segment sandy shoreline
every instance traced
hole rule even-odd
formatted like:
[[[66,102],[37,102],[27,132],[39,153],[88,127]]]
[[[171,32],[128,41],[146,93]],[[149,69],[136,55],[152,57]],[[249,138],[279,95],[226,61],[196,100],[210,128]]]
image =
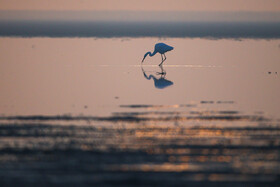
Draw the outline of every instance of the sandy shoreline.
[[[279,185],[280,166],[279,157],[279,147],[280,125],[279,121],[261,121],[237,119],[233,120],[193,120],[187,121],[173,120],[172,122],[146,121],[137,122],[119,121],[106,123],[98,120],[90,123],[84,122],[76,126],[75,121],[62,125],[55,122],[39,120],[10,119],[10,123],[0,121],[0,174],[1,182],[4,186],[19,185],[27,186],[33,185],[45,186],[49,185],[70,186],[81,185],[85,186],[92,185],[118,186],[129,185],[140,185],[179,186],[184,185],[203,186],[207,181],[207,185],[252,186],[261,186],[266,185],[275,186]]]

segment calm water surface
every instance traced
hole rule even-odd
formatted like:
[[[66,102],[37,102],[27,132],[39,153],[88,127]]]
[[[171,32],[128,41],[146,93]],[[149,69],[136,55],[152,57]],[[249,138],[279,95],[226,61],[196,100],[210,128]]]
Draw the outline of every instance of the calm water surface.
[[[194,38],[64,38],[11,38],[1,37],[0,42],[0,153],[0,177],[3,184],[45,185],[54,184],[65,186],[81,185],[154,185],[179,186],[188,184],[201,186],[208,185],[248,186],[279,185],[280,165],[280,98],[280,40],[226,39],[215,40]],[[160,55],[146,58],[145,62],[141,65],[142,56],[148,51],[152,51],[156,42],[164,42],[174,47],[173,51],[167,53],[163,68],[158,66],[161,60]]]
[[[221,109],[232,109],[251,114],[255,112],[262,112],[279,118],[280,105],[279,62],[280,40],[244,40],[240,41],[232,40],[180,39],[168,39],[146,38],[132,39],[128,38],[104,39],[81,39],[75,38],[71,39],[31,38],[1,38],[0,47],[1,53],[0,58],[1,62],[0,75],[1,92],[0,101],[0,113],[4,115],[61,115],[65,114],[80,115],[100,115],[104,116],[120,110],[131,110],[127,108],[120,108],[119,105],[168,105],[195,104],[195,108],[204,109],[214,107]],[[153,51],[154,44],[160,41],[167,43],[175,48],[172,52],[167,53],[167,60],[164,64],[163,70],[167,73],[163,79],[168,81],[160,81],[162,69],[157,66],[161,60],[160,54],[151,58],[147,57],[142,67],[140,62],[147,51]],[[215,103],[211,105],[201,105],[201,101],[210,101]],[[215,104],[224,104],[224,101],[231,101],[224,106]],[[169,80],[172,85],[165,85]]]

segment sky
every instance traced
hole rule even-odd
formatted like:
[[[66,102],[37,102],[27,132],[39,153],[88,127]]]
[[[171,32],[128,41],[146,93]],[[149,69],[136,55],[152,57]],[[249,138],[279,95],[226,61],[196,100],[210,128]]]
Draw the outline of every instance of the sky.
[[[46,11],[55,10],[77,10],[75,11],[82,10],[120,10],[143,11],[280,11],[280,0],[0,0],[0,10],[48,10]]]
[[[120,21],[162,21],[220,21],[266,21],[279,22],[280,18],[280,0],[0,0],[0,21],[3,20],[69,20],[73,21],[77,20]]]

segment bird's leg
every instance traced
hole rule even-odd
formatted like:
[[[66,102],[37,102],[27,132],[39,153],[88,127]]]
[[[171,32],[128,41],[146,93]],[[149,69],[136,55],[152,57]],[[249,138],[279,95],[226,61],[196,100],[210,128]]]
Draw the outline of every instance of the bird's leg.
[[[163,58],[162,54],[161,53],[162,62],[158,65],[161,66],[164,61]]]
[[[165,58],[164,60],[165,62],[166,58],[165,53],[163,54]]]
[[[164,70],[162,66],[161,67],[162,71],[164,75],[166,75],[166,71]]]
[[[158,65],[161,66],[162,64],[166,59],[166,58],[165,54],[161,54],[162,60],[162,62]],[[163,58],[164,55],[164,60]]]
[[[162,77],[162,76],[166,74],[166,73],[163,68],[162,66],[159,66],[161,70],[161,72],[157,72],[157,75],[161,75],[161,79]]]
[[[161,74],[160,72],[161,75],[166,75],[166,73],[163,68],[163,66],[160,66],[161,70]]]

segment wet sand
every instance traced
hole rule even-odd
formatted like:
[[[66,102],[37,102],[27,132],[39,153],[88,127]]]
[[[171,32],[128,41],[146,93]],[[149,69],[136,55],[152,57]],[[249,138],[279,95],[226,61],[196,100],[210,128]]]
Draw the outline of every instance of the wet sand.
[[[34,185],[47,186],[51,185],[72,186],[80,185],[87,186],[93,185],[108,186],[180,186],[184,185],[199,186],[225,186],[238,186],[242,185],[251,186],[279,186],[279,150],[280,122],[267,119],[260,115],[254,116],[239,115],[229,111],[219,112],[209,112],[202,114],[192,114],[188,117],[181,118],[176,113],[173,118],[158,118],[148,119],[137,114],[124,115],[114,118],[93,119],[85,116],[78,118],[62,116],[50,116],[43,118],[30,117],[25,119],[2,119],[0,130],[1,141],[0,172],[2,185],[7,186],[14,185],[27,186]]]
[[[123,38],[104,39],[84,38],[0,38],[1,61],[0,76],[1,91],[0,100],[0,174],[1,186],[48,186],[52,185],[65,186],[186,186],[278,186],[280,182],[280,123],[279,40],[220,40],[168,38],[163,41],[175,47],[174,51],[166,54],[167,58],[162,69],[157,66],[160,56],[146,59],[145,64],[139,65],[144,53],[153,49],[153,44],[160,40],[156,38],[143,38],[139,39]],[[166,75],[160,74],[164,70]]]

